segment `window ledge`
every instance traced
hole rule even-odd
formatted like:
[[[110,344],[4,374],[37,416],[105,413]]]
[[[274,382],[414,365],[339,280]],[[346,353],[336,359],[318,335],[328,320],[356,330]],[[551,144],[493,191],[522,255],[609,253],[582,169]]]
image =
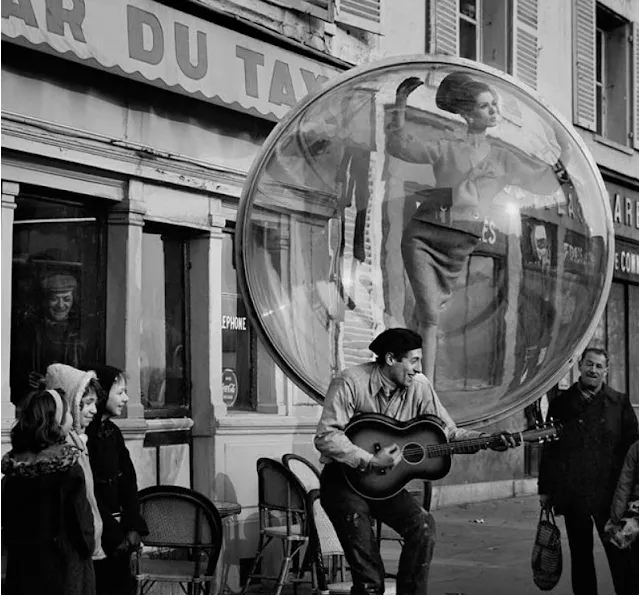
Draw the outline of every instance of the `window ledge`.
[[[155,419],[146,419],[147,433],[171,431],[180,431],[189,430],[193,427],[194,421],[190,418],[155,418]]]
[[[602,136],[597,134],[593,134],[593,139],[597,142],[606,146],[624,153],[629,155],[633,155],[634,149],[630,147],[626,146]]]
[[[217,419],[215,435],[230,434],[260,433],[275,434],[290,434],[292,431],[304,433],[314,433],[316,429],[319,418],[300,419],[299,417],[272,415],[255,413],[230,413],[226,416]]]

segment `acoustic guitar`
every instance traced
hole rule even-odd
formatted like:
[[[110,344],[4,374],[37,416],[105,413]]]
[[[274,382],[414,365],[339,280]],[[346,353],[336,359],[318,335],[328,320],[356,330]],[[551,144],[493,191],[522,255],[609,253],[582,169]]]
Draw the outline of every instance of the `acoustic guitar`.
[[[477,452],[477,450],[500,444],[502,439],[498,436],[485,436],[471,439],[449,442],[446,435],[443,422],[435,415],[426,415],[407,422],[399,422],[382,414],[368,413],[355,416],[345,428],[345,434],[356,445],[373,454],[392,444],[397,444],[401,451],[401,460],[397,466],[388,470],[361,470],[342,465],[343,472],[348,483],[355,492],[368,499],[383,500],[391,497],[398,493],[408,481],[417,478],[431,480],[440,479],[447,475],[451,467],[451,455]],[[518,446],[525,442],[541,442],[557,438],[557,427],[550,422],[534,429],[511,434]]]

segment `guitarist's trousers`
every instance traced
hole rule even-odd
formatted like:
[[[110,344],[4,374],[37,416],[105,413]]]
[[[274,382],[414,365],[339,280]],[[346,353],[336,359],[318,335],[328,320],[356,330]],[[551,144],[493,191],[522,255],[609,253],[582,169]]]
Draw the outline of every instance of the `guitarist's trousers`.
[[[321,476],[320,489],[321,503],[334,526],[352,574],[353,584],[352,595],[381,595],[384,591],[385,570],[374,528],[374,519],[380,520],[400,534],[403,540],[397,575],[397,595],[426,595],[428,579],[435,541],[435,525],[432,515],[423,509],[417,501],[404,489],[391,498],[377,501],[364,498],[353,491],[346,482],[338,463],[326,464]]]

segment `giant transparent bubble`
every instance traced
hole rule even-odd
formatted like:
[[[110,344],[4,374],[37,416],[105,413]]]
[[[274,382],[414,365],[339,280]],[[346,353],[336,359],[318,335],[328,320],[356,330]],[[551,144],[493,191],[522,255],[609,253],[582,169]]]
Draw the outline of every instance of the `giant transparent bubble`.
[[[331,379],[340,369],[372,360],[368,345],[377,334],[389,327],[409,327],[425,337],[424,371],[434,377],[435,388],[450,413],[460,424],[475,425],[501,418],[535,400],[564,374],[571,358],[587,345],[605,304],[611,282],[613,229],[604,184],[585,146],[569,125],[527,88],[510,78],[468,61],[421,56],[380,62],[346,73],[295,107],[271,134],[249,173],[239,213],[238,255],[241,284],[262,338],[286,373],[311,396],[321,402]]]

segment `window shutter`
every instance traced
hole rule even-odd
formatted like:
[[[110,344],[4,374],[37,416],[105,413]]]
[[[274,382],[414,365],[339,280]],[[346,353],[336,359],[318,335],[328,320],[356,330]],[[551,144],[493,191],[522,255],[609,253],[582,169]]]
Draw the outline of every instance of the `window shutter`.
[[[382,0],[335,0],[335,20],[343,24],[374,33],[381,34],[381,18]]]
[[[633,105],[634,115],[633,144],[634,148],[639,150],[639,22],[633,22],[632,48],[633,66],[632,70],[633,82]]]
[[[295,11],[310,15],[325,21],[329,21],[330,19],[329,0],[267,0],[270,2],[279,6],[283,6]]]
[[[514,7],[515,22],[514,27],[514,48],[513,75],[532,88],[537,89],[538,57],[538,0],[514,0]]]
[[[431,21],[433,23],[431,37],[432,41],[430,51],[436,54],[458,55],[459,51],[458,47],[459,43],[458,20],[458,0],[438,0],[434,5],[433,17]]]
[[[593,131],[596,130],[595,56],[595,48],[596,44],[595,35],[596,20],[595,15],[595,0],[576,0],[574,11],[574,46],[573,50],[574,66],[573,98],[574,122],[578,125]]]

